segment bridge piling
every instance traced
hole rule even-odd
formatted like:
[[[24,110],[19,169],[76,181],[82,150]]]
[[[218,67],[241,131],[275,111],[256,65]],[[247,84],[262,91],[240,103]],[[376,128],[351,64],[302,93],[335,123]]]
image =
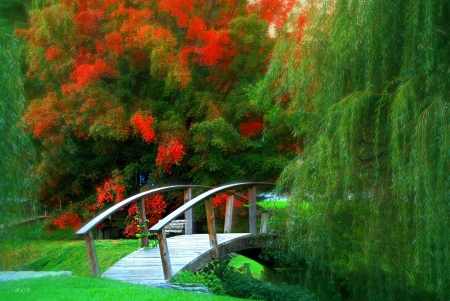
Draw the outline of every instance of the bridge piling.
[[[91,272],[92,276],[100,276],[100,272],[98,260],[93,237],[92,231],[90,231],[84,236],[87,248],[88,256],[90,264]]]
[[[139,226],[141,237],[140,236],[141,242],[141,247],[147,247],[149,246],[149,242],[147,224],[147,220],[145,206],[145,199],[141,198],[139,202]]]
[[[235,198],[234,194],[231,194],[227,196],[226,209],[225,216],[224,229],[224,233],[231,233],[232,231],[232,225],[234,206],[234,202]]]
[[[193,211],[191,208],[184,213],[185,217],[185,235],[192,235],[193,231],[192,229],[193,227]],[[192,198],[192,188],[187,188],[189,189],[185,189],[184,194],[184,203],[185,203],[189,202]]]
[[[249,232],[254,235],[258,234],[257,233],[257,220],[256,199],[256,186],[252,186],[248,188],[248,192],[249,216]]]
[[[159,246],[160,254],[162,262],[162,266],[165,280],[169,282],[171,281],[172,277],[172,271],[169,253],[168,249],[166,236],[165,231],[164,229],[163,229],[159,231],[158,230],[157,235]]]
[[[205,202],[206,211],[207,219],[208,231],[209,235],[210,245],[213,249],[212,258],[219,258],[220,256],[217,241],[217,234],[215,224],[215,222],[213,204],[212,198],[210,196]]]

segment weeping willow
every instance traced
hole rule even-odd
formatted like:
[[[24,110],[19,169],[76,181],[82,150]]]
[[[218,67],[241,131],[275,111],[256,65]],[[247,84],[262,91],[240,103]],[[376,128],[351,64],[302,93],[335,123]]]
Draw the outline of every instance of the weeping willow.
[[[0,151],[0,244],[15,238],[12,234],[19,223],[25,219],[30,219],[36,217],[37,210],[35,196],[36,189],[31,176],[34,156],[32,144],[21,126],[21,115],[25,102],[24,94],[17,41],[0,28]]]
[[[271,117],[282,114],[290,120],[293,132],[303,139],[304,150],[283,172],[278,185],[291,188],[288,230],[278,251],[288,275],[317,292],[320,300],[344,299],[349,300],[450,300],[450,18],[450,2],[446,0],[370,0],[364,1],[338,0],[329,2],[303,4],[303,11],[307,11],[307,22],[301,41],[293,36],[292,28],[280,36],[266,78],[258,87],[259,103],[271,109]],[[287,107],[283,95],[289,95],[291,101]],[[306,218],[304,202],[310,203]]]

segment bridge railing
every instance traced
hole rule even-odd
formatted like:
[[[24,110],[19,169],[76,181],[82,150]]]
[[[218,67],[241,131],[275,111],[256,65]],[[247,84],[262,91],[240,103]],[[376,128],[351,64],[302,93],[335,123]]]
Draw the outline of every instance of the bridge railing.
[[[184,190],[185,202],[189,202],[192,197],[192,189],[209,189],[209,186],[195,185],[173,185],[175,186],[170,186],[152,189],[135,195],[126,199],[106,210],[94,218],[79,230],[76,234],[85,238],[92,275],[96,276],[100,276],[100,271],[92,231],[96,226],[109,217],[109,216],[123,208],[139,201],[139,221],[141,233],[147,233],[148,229],[146,227],[146,215],[144,198],[152,195],[174,190]],[[192,210],[190,210],[185,212],[185,220],[186,224],[185,227],[186,231],[192,231]],[[141,236],[141,243],[143,247],[148,246],[148,236]]]
[[[225,192],[235,189],[248,187],[249,227],[249,232],[253,235],[257,235],[257,221],[256,198],[256,186],[268,186],[272,187],[276,184],[265,182],[245,182],[226,185],[211,189],[201,194],[187,202],[150,228],[150,233],[157,235],[164,276],[167,281],[170,281],[172,277],[172,272],[165,230],[165,226],[182,214],[190,210],[196,205],[202,202],[205,202],[206,213],[210,245],[213,249],[213,257],[216,258],[220,257],[217,241],[217,234],[215,226],[215,221],[212,197],[218,193]],[[234,195],[230,194],[227,200],[225,222],[225,232],[231,232],[232,214],[232,210],[234,199]]]

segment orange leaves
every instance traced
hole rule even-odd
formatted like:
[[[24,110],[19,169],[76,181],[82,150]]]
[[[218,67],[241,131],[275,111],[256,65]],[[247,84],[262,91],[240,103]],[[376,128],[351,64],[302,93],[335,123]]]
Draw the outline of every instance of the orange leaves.
[[[33,129],[33,133],[35,138],[41,138],[47,136],[51,134],[51,129],[57,125],[59,121],[60,115],[56,109],[58,105],[58,101],[57,97],[55,93],[50,93],[47,97],[42,100],[34,100],[29,107],[24,117],[27,124],[29,126]]]
[[[154,118],[150,116],[146,116],[141,114],[142,113],[136,113],[131,119],[130,121],[132,125],[141,135],[143,139],[146,143],[151,143],[155,138],[155,133],[153,129]]]
[[[243,137],[250,137],[259,135],[263,130],[264,128],[264,126],[262,122],[257,120],[252,120],[254,121],[245,122],[241,123],[240,126],[240,132]]]
[[[167,172],[170,173],[170,167],[175,164],[179,164],[184,155],[186,154],[184,150],[184,145],[180,141],[176,140],[172,140],[168,145],[160,145],[158,148],[158,152],[156,160],[156,166],[161,167]]]

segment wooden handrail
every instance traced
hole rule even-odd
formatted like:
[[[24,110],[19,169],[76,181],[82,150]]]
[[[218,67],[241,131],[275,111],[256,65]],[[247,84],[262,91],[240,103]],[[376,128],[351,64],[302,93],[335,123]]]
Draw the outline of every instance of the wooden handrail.
[[[184,189],[201,188],[206,189],[210,188],[209,186],[195,185],[175,185],[152,189],[138,194],[128,198],[108,209],[93,219],[78,231],[76,233],[77,235],[84,236],[88,252],[88,257],[90,264],[92,276],[100,276],[100,271],[96,251],[92,233],[92,229],[108,217],[122,208],[140,200],[147,196],[172,190]],[[144,202],[142,200],[140,206],[140,220],[142,224],[145,224],[145,215]],[[142,246],[148,246],[148,238],[144,236],[144,240],[142,240]],[[165,236],[161,238],[163,244],[165,244]],[[148,231],[146,229],[141,229],[141,233]],[[171,274],[170,268],[166,273]]]
[[[275,186],[275,183],[265,182],[245,182],[243,183],[238,183],[225,185],[211,189],[201,194],[194,198],[190,201],[181,206],[161,220],[156,224],[150,228],[150,233],[155,234],[162,229],[173,220],[186,211],[192,208],[199,203],[203,201],[209,197],[211,197],[218,193],[233,189],[251,186]]]
[[[104,220],[114,213],[120,210],[120,209],[133,203],[144,197],[151,195],[160,193],[172,190],[194,188],[199,188],[208,189],[212,187],[200,185],[175,185],[173,186],[169,186],[152,189],[138,194],[128,198],[116,204],[112,207],[108,209],[96,217],[94,218],[79,230],[75,233],[81,236],[86,234],[99,224]]]
[[[172,274],[171,262],[164,229],[169,223],[180,215],[190,210],[197,204],[206,200],[205,204],[207,217],[209,238],[212,249],[212,257],[216,258],[220,257],[214,219],[214,212],[212,198],[215,194],[233,189],[245,187],[249,187],[249,197],[248,201],[249,205],[249,226],[251,234],[256,235],[256,186],[275,186],[275,183],[263,182],[246,182],[242,183],[238,183],[225,185],[211,189],[201,194],[187,202],[160,221],[150,229],[150,233],[157,234],[164,276],[167,281],[171,281],[173,275]]]

